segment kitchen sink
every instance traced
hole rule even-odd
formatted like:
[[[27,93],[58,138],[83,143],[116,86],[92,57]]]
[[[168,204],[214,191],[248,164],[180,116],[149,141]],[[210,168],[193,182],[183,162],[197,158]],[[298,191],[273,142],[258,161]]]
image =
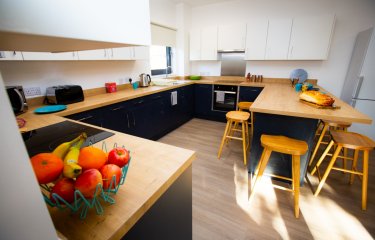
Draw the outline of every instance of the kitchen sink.
[[[183,84],[188,82],[190,81],[182,80],[178,80],[162,79],[154,79],[156,80],[152,80],[153,84],[156,86],[165,86],[178,85]]]
[[[244,81],[232,80],[216,80],[218,81],[214,81],[214,84],[218,83],[218,84],[222,83],[233,84],[239,84],[243,82]]]

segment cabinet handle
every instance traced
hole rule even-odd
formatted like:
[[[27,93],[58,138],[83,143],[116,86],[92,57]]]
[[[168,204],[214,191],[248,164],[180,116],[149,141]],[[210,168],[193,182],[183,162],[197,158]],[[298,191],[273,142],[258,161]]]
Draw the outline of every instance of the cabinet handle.
[[[128,113],[126,114],[127,120],[127,125],[130,130],[129,114]]]
[[[16,51],[13,51],[13,56],[16,56],[17,52],[16,54]]]
[[[120,110],[124,108],[125,107],[121,106],[113,109],[111,109],[111,111],[115,111]]]
[[[134,104],[137,105],[144,103],[144,100],[141,100],[137,102]]]
[[[104,57],[107,58],[107,52],[105,48],[104,51]]]
[[[93,118],[93,116],[89,116],[82,118],[75,121],[83,121]]]
[[[290,55],[292,58],[293,52],[293,46],[291,48]]]
[[[133,125],[135,128],[136,124],[134,114],[134,112],[132,112],[133,120]]]
[[[162,97],[160,95],[152,98],[153,100],[160,99]]]

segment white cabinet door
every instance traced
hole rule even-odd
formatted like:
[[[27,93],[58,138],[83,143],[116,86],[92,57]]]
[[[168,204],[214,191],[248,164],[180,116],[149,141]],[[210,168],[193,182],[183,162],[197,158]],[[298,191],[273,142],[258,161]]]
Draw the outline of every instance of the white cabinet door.
[[[134,57],[135,60],[146,60],[150,59],[150,52],[149,47],[145,46],[140,46],[138,47],[133,47]]]
[[[0,10],[0,32],[11,32],[29,35],[37,35],[32,40],[36,38],[41,41],[22,41],[22,45],[24,49],[28,48],[31,51],[69,51],[74,46],[78,49],[92,49],[112,47],[122,44],[147,45],[151,44],[150,15],[149,0],[125,1],[96,1],[86,0],[74,1],[70,0],[46,1],[41,0],[25,1],[2,0]],[[42,44],[48,36],[58,37],[57,41],[53,38],[48,39],[50,46]],[[62,41],[67,39],[77,39],[77,41]],[[19,42],[15,41],[13,45],[21,45]],[[91,40],[86,42],[80,40]],[[5,33],[4,37],[8,37]],[[9,39],[13,36],[9,35]]]
[[[288,57],[288,53],[290,37],[291,30],[292,24],[292,19],[270,19],[269,22],[267,40],[266,53],[265,60],[286,60]]]
[[[110,60],[132,60],[133,58],[133,51],[132,47],[124,47],[120,48],[112,48],[110,51]]]
[[[190,60],[192,61],[201,59],[201,30],[199,29],[194,29],[190,31],[190,47],[189,52]]]
[[[99,49],[97,50],[79,51],[78,54],[78,59],[81,60],[108,60],[110,56],[111,52],[110,49]]]
[[[22,61],[23,59],[22,53],[18,51],[0,51],[0,61]]]
[[[30,60],[31,61],[65,61],[78,60],[78,56],[77,52],[64,52],[60,53],[40,52],[22,52],[23,58],[26,61]]]
[[[246,34],[246,25],[241,23],[240,24],[224,25],[222,25],[218,26],[218,50],[244,50],[245,48]]]
[[[247,23],[246,40],[245,56],[245,60],[264,60],[265,58],[267,38],[268,26],[268,19],[253,19],[253,20]]]
[[[201,29],[201,60],[217,60],[217,28],[216,26],[214,27],[209,27]]]
[[[288,59],[295,60],[322,60],[327,59],[332,35],[334,26],[335,16],[333,15],[323,15],[325,16],[302,17],[293,19],[293,25],[291,35]]]

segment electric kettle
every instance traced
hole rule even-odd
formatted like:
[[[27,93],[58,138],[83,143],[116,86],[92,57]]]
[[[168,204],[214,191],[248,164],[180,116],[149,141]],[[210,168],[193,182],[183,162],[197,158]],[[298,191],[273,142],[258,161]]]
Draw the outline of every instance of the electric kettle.
[[[149,74],[142,73],[139,77],[140,77],[139,86],[142,87],[147,87],[149,86],[151,82],[151,78]]]

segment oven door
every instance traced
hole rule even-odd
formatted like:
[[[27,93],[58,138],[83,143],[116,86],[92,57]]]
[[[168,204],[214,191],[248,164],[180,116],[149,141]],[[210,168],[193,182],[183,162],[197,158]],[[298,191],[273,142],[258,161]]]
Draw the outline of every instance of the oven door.
[[[222,111],[226,112],[236,110],[237,105],[238,91],[238,87],[236,86],[220,85],[214,85],[213,98],[213,104],[212,109],[215,111]]]

